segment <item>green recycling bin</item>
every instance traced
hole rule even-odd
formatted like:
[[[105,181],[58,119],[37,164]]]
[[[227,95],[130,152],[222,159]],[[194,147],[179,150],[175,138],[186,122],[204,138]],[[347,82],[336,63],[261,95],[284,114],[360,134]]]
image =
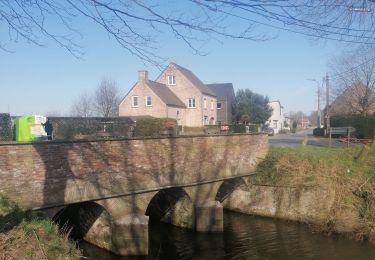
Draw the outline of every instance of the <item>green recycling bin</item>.
[[[42,116],[34,115],[27,115],[16,118],[15,123],[15,131],[16,141],[30,141],[43,140],[47,138],[47,135],[43,128],[42,123],[46,123],[46,117]]]

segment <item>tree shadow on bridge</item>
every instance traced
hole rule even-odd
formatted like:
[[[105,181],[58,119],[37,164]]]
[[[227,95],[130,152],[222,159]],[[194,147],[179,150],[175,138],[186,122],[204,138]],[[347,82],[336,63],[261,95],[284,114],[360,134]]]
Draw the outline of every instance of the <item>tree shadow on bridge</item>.
[[[32,145],[38,153],[42,161],[44,166],[44,170],[43,197],[43,203],[40,208],[47,208],[54,205],[63,205],[65,201],[66,182],[69,177],[71,178],[74,176],[72,171],[70,167],[69,158],[69,152],[72,148],[72,143],[63,143],[57,144],[50,142],[46,143],[39,143]]]
[[[40,208],[47,208],[59,206],[65,206],[62,210],[55,215],[54,219],[65,232],[68,226],[72,237],[80,239],[85,236],[94,223],[101,216],[101,211],[97,211],[94,207],[88,206],[89,201],[97,201],[107,209],[113,207],[105,198],[111,197],[113,195],[129,192],[137,186],[130,183],[126,187],[122,186],[118,178],[119,177],[127,179],[126,172],[118,172],[117,168],[124,169],[134,169],[133,162],[128,158],[132,156],[132,146],[128,144],[129,140],[122,140],[123,146],[127,149],[117,149],[115,146],[111,147],[111,141],[86,141],[74,143],[75,142],[57,142],[39,143],[34,145],[35,150],[37,151],[43,163],[45,173],[43,187],[43,203]],[[140,213],[133,195],[129,197],[131,201],[130,206],[133,208],[128,212]],[[130,232],[134,232],[134,237],[137,237],[136,230],[131,229]],[[138,243],[135,247],[140,249],[142,245]],[[119,154],[112,153],[114,148]],[[110,225],[111,233],[114,226]],[[76,213],[81,211],[82,215]]]
[[[217,152],[211,149],[216,145],[210,145],[218,140],[213,137],[201,137],[193,140],[181,138],[170,138],[139,140],[102,141],[80,142],[76,145],[70,142],[60,143],[51,142],[33,145],[44,163],[45,177],[43,185],[43,207],[47,207],[74,203],[79,201],[65,201],[67,197],[72,198],[76,195],[77,199],[99,201],[111,215],[109,208],[114,208],[114,204],[102,198],[114,198],[125,196],[126,205],[132,208],[125,210],[129,214],[135,214],[148,215],[146,208],[153,201],[141,202],[135,193],[149,189],[155,194],[157,190],[178,186],[182,187],[196,184],[195,194],[204,193],[209,199],[221,201],[223,199],[217,197],[218,185],[199,185],[199,182],[219,182],[221,178],[227,177],[225,172],[229,170],[233,175],[237,175],[236,162],[230,162],[231,152],[239,152],[231,146],[235,145],[230,138],[221,141]],[[191,198],[194,204],[199,203],[203,196],[195,196]],[[73,191],[79,194],[68,194]],[[73,183],[77,187],[72,189]],[[227,169],[229,163],[231,168]]]
[[[105,209],[97,204],[93,202],[83,202],[85,203],[72,204],[65,207],[61,210],[54,216],[53,221],[58,224],[60,230],[64,230],[68,232],[70,237],[76,240],[82,240],[87,234],[95,222],[104,211]]]

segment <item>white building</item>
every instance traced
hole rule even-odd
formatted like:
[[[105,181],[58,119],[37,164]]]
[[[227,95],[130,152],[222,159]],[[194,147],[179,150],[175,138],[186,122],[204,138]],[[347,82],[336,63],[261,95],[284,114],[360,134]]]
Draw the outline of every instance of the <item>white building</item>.
[[[273,111],[271,116],[266,123],[268,126],[273,128],[275,132],[276,133],[285,128],[285,123],[286,119],[284,115],[283,107],[280,102],[280,101],[276,100],[278,101],[272,101],[267,104],[273,109]]]

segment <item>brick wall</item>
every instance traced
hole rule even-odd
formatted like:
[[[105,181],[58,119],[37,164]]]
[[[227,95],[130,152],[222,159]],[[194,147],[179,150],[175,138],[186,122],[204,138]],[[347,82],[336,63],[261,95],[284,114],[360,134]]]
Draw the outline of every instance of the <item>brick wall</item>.
[[[17,143],[0,144],[0,192],[5,194],[25,208],[33,208],[107,197],[117,194],[139,192],[148,189],[206,181],[253,172],[258,161],[266,155],[268,144],[267,135],[232,135],[223,136],[166,138],[144,139],[131,139],[99,141],[51,142],[21,144]]]

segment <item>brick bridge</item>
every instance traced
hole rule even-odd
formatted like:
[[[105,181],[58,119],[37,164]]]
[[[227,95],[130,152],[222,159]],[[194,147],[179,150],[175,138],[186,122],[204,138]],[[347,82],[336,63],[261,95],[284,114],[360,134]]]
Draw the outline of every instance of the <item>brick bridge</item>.
[[[248,176],[253,172],[258,162],[266,155],[268,144],[267,135],[242,135],[221,136],[107,140],[81,141],[68,142],[6,143],[0,144],[0,192],[16,202],[23,208],[42,210],[59,223],[67,223],[72,228],[72,235],[82,238],[98,246],[122,255],[137,254],[148,254],[148,224],[149,218],[200,231],[223,231],[223,205],[236,211],[236,207],[222,202],[237,190],[248,190]]]

